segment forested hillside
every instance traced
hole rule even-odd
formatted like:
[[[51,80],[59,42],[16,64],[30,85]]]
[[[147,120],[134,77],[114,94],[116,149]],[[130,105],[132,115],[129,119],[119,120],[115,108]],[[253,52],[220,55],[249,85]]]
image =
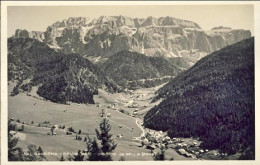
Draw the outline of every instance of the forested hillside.
[[[202,146],[208,149],[218,149],[229,154],[233,154],[239,151],[243,151],[241,158],[254,159],[255,129],[255,106],[254,83],[254,38],[250,38],[233,45],[228,46],[205,57],[199,61],[192,67],[186,71],[180,74],[170,82],[163,87],[157,92],[157,96],[154,101],[161,98],[165,98],[159,105],[154,107],[148,112],[144,118],[144,126],[153,129],[167,131],[171,137],[198,137],[203,141]]]
[[[101,70],[86,59],[77,54],[64,54],[48,47],[47,45],[33,39],[25,38],[10,38],[8,41],[8,81],[17,81],[17,84],[13,91],[12,96],[20,92],[18,91],[30,91],[32,86],[40,85],[39,86],[37,93],[41,96],[49,100],[60,103],[64,103],[71,101],[81,103],[94,103],[93,99],[93,95],[98,93],[98,88],[103,88],[110,92],[115,92],[120,90],[118,86],[110,79],[105,76]]]
[[[170,80],[170,77],[175,76],[181,72],[181,69],[176,66],[171,64],[170,62],[163,58],[159,57],[148,57],[142,54],[134,52],[126,51],[122,51],[112,56],[105,62],[99,65],[105,73],[112,78],[122,86],[131,88],[146,87],[150,87],[158,85]]]

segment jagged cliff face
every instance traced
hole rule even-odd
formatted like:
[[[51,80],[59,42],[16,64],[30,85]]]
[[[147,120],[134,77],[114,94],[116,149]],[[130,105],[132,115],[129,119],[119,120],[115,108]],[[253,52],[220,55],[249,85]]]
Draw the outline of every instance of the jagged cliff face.
[[[49,45],[51,47],[59,49],[66,53],[79,53],[85,56],[97,58],[109,57],[123,50],[128,50],[145,54],[148,56],[161,56],[172,60],[173,59],[183,60],[186,65],[180,66],[185,68],[192,65],[207,54],[220,49],[226,46],[237,42],[252,36],[249,30],[234,30],[229,28],[221,27],[214,28],[210,31],[205,31],[201,29],[199,25],[193,22],[174,18],[172,17],[161,17],[159,18],[149,17],[145,19],[141,18],[133,18],[121,16],[102,16],[97,19],[92,19],[81,17],[71,18],[55,23],[47,28],[46,32],[29,32],[25,30],[17,30],[14,37],[29,38],[34,38]]]

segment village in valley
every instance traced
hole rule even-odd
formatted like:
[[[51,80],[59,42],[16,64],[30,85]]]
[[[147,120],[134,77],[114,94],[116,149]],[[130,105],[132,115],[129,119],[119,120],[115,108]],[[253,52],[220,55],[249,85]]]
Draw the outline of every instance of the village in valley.
[[[76,154],[79,149],[84,153],[88,153],[86,146],[87,136],[94,137],[95,133],[93,129],[98,128],[100,121],[104,118],[108,119],[112,127],[111,132],[116,143],[117,147],[113,154],[113,159],[118,160],[123,157],[126,160],[153,160],[153,156],[157,153],[164,153],[167,160],[187,160],[210,159],[216,159],[225,158],[225,153],[219,153],[218,150],[204,150],[200,148],[200,142],[198,138],[170,138],[166,132],[152,130],[143,127],[143,116],[148,110],[159,102],[150,103],[151,99],[154,95],[154,93],[160,86],[153,88],[140,89],[133,91],[130,90],[124,93],[111,94],[101,89],[98,95],[94,96],[95,104],[79,104],[70,102],[66,105],[54,103],[46,100],[37,95],[34,88],[30,93],[22,93],[14,97],[9,97],[10,106],[9,113],[11,120],[17,124],[18,131],[13,133],[15,137],[19,137],[20,140],[18,145],[22,147],[29,143],[33,143],[37,146],[41,146],[44,152],[49,153],[55,153],[46,156],[48,160],[59,160],[61,154],[65,156]],[[24,100],[26,104],[22,101]]]

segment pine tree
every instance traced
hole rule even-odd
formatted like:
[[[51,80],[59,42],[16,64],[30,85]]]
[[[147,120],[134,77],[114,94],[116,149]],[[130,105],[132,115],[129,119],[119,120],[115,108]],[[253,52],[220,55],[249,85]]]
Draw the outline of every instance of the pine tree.
[[[101,146],[102,144],[101,150],[103,153],[103,159],[106,160],[112,160],[112,158],[110,154],[108,153],[110,153],[115,149],[117,145],[114,141],[111,134],[109,132],[111,129],[111,127],[109,123],[108,124],[108,119],[104,118],[100,124],[100,133],[96,128],[96,135],[99,141],[100,139],[101,143]]]
[[[89,154],[88,160],[93,161],[99,161],[103,160],[103,158],[101,154],[101,150],[100,147],[99,147],[97,142],[96,139],[92,140],[93,139],[88,138],[87,143],[88,154]]]
[[[18,138],[14,138],[13,135],[14,134],[10,132],[13,131],[14,131],[16,127],[16,124],[12,123],[12,122],[9,118],[8,123],[8,160],[11,161],[22,161],[24,160],[24,156],[23,152],[21,148],[16,146],[19,140]]]
[[[37,153],[40,154],[39,158],[42,159],[46,159],[44,155],[43,154],[43,150],[40,145],[37,150]]]

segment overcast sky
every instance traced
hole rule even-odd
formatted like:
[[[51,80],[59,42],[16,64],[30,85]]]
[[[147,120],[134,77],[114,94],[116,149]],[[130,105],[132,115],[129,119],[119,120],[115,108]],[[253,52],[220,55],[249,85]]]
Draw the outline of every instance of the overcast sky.
[[[166,16],[171,16],[177,18],[193,21],[199,24],[204,30],[208,30],[216,26],[225,26],[230,27],[234,29],[245,29],[250,30],[254,35],[254,10],[253,5],[184,5],[178,5],[170,6],[172,5],[162,6],[150,6],[145,6],[59,6],[52,7],[50,6],[25,6],[21,7],[9,6],[8,9],[8,36],[10,36],[14,33],[16,29],[26,29],[30,31],[34,30],[37,31],[45,31],[47,27],[57,21],[61,21],[64,19],[71,17],[76,17],[80,16],[84,17],[97,18],[102,15],[111,16],[121,15],[136,18],[145,18],[149,16],[159,17]]]

